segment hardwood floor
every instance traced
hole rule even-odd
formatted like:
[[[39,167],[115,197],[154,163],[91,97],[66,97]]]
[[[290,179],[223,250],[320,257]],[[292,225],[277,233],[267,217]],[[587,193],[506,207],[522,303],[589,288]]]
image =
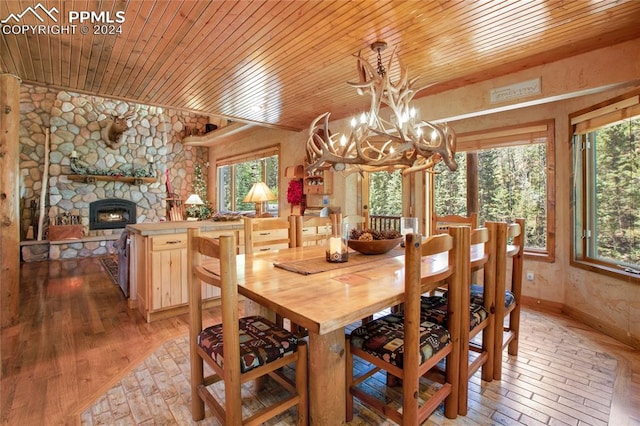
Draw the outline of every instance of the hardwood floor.
[[[1,401],[2,423],[12,425],[54,425],[79,423],[77,411],[95,399],[127,370],[145,358],[165,341],[188,333],[188,316],[184,315],[147,324],[137,312],[129,309],[122,292],[113,284],[97,257],[74,260],[26,263],[21,265],[21,302],[20,323],[2,330],[1,343],[2,368]]]
[[[124,296],[112,282],[98,259],[86,259],[22,264],[21,270],[21,310],[19,323],[2,330],[0,352],[2,363],[0,406],[2,425],[45,425],[80,424],[80,413],[102,397],[135,367],[161,349],[162,345],[186,334],[188,330],[186,315],[147,324],[136,311],[128,309]],[[563,316],[524,309],[521,352],[517,358],[507,358],[504,381],[486,384],[474,378],[470,387],[470,415],[453,421],[436,418],[429,424],[581,424],[640,425],[640,352]],[[380,424],[380,420],[364,411],[359,411],[353,424]],[[219,320],[217,309],[208,312],[212,321]],[[606,380],[609,373],[615,377],[612,384]],[[547,347],[561,348],[557,352],[547,351]]]

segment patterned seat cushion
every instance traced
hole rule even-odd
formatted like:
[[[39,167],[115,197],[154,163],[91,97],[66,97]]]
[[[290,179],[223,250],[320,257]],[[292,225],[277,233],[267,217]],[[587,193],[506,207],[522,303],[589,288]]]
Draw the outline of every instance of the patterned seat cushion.
[[[297,337],[286,330],[277,326],[272,322],[260,316],[243,317],[239,319],[240,339],[241,371],[244,373],[278,359],[296,351],[298,342]],[[222,323],[207,328],[201,331],[198,337],[198,344],[219,366],[223,368],[223,356]]]
[[[402,314],[391,314],[386,316],[373,320],[352,331],[351,336],[351,345],[364,351],[400,368],[403,368],[404,340],[404,319]],[[450,343],[450,334],[446,328],[428,321],[422,321],[420,325],[420,347],[421,363],[426,361]]]
[[[482,285],[472,284],[471,287],[471,302],[483,305],[484,301],[483,296],[484,288]],[[515,298],[512,292],[507,290],[505,293],[505,308],[509,308],[513,304],[515,303]]]
[[[482,285],[472,284],[470,290],[471,299],[471,303],[480,305],[484,305],[484,300],[483,296],[484,288]],[[509,308],[513,304],[515,303],[515,298],[512,292],[507,290],[505,293],[505,308]]]
[[[447,327],[447,298],[443,296],[432,296],[430,297],[421,297],[421,319],[433,322]],[[470,330],[472,330],[482,322],[487,319],[488,315],[487,310],[480,304],[472,303],[470,305]]]

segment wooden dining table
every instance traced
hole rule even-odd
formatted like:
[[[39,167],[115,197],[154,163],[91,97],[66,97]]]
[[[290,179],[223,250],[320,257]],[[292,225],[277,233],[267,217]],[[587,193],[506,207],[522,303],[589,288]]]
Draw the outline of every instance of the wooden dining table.
[[[367,256],[350,252],[350,261],[339,264],[326,264],[327,270],[311,273],[306,270],[301,273],[285,269],[287,265],[293,264],[324,267],[325,249],[321,246],[309,246],[243,255],[237,257],[239,293],[247,298],[246,314],[273,315],[277,313],[308,330],[309,348],[309,418],[312,425],[337,425],[345,422],[345,327],[366,317],[403,302],[404,286],[404,250],[398,248],[387,254]],[[422,276],[433,274],[447,267],[447,254],[424,260]]]

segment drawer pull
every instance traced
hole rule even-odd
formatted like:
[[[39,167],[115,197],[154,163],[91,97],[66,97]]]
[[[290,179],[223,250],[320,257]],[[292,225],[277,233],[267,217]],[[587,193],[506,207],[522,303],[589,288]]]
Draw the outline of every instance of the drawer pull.
[[[167,241],[166,244],[178,244],[183,242],[180,240],[174,240],[172,241]]]
[[[259,249],[259,251],[268,251],[271,249],[269,248],[263,248]]]
[[[264,236],[270,235],[270,234],[269,232],[265,232],[263,233],[259,233],[259,235]]]

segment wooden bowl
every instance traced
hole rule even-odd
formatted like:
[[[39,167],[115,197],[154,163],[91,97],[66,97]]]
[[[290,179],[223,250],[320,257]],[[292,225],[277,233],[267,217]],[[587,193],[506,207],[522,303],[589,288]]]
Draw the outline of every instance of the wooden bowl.
[[[397,238],[395,239],[373,240],[348,240],[348,246],[352,249],[360,253],[368,255],[384,254],[396,247],[402,242],[403,238]]]

